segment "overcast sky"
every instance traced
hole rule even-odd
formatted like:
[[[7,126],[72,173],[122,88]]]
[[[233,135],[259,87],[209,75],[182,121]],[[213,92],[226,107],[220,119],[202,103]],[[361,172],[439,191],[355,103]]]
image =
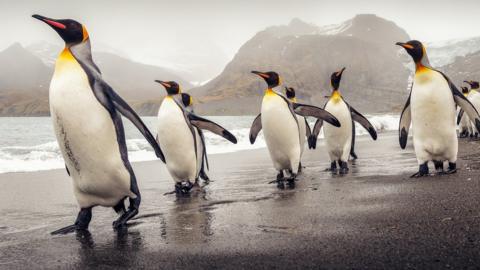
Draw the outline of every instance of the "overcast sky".
[[[54,18],[72,18],[86,25],[94,44],[102,44],[120,50],[135,60],[160,65],[174,65],[178,58],[178,65],[185,65],[189,58],[189,53],[198,62],[198,55],[226,60],[231,59],[240,46],[257,32],[270,25],[286,24],[294,17],[319,25],[339,23],[361,13],[373,13],[393,21],[403,28],[414,38],[425,41],[434,41],[475,36],[480,36],[480,0],[327,0],[294,0],[290,1],[280,0],[189,0],[162,1],[92,0],[18,0],[12,1],[0,0],[0,50],[17,41],[25,45],[35,42],[47,41],[52,43],[61,44],[60,40],[54,31],[30,17],[34,13]]]

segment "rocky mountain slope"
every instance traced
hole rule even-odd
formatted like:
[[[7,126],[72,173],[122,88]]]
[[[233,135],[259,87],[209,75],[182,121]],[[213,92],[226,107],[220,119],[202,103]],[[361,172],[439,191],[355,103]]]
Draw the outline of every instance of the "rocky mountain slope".
[[[27,49],[16,43],[0,53],[0,115],[7,116],[32,115],[49,115],[48,98],[48,89],[53,72],[55,59],[62,48],[44,43],[41,47],[30,45]],[[186,89],[190,88],[191,84],[167,69],[135,62],[112,53],[100,52],[94,52],[94,60],[102,71],[105,80],[123,97],[132,104],[138,104],[150,100],[160,100],[165,90],[153,81],[156,79],[176,80]]]
[[[341,90],[348,101],[360,110],[370,112],[391,111],[400,106],[398,100],[406,98],[409,72],[404,62],[409,60],[399,53],[399,48],[395,46],[395,42],[409,39],[408,34],[394,23],[373,15],[359,15],[352,19],[336,26],[318,27],[295,19],[289,25],[272,27],[258,33],[241,48],[234,58],[219,76],[204,86],[191,91],[201,100],[197,110],[205,114],[253,114],[259,111],[262,93],[265,87],[264,82],[249,72],[253,70],[275,70],[282,76],[286,85],[297,88],[300,97],[305,102],[321,105],[325,102],[324,96],[330,93],[329,79],[331,73],[342,67],[347,67],[341,85]]]

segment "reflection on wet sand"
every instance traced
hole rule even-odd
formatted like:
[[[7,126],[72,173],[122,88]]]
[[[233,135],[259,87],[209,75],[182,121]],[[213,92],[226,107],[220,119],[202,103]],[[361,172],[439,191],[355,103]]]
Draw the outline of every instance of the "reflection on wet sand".
[[[191,194],[187,197],[178,196],[173,207],[166,213],[165,234],[165,239],[169,242],[173,242],[178,244],[195,243],[203,243],[209,241],[209,237],[213,234],[212,228],[211,228],[214,217],[209,208],[201,208],[207,201],[205,187],[192,190]]]
[[[129,230],[126,228],[117,231],[114,237],[110,238],[106,243],[99,244],[95,244],[94,238],[89,231],[76,231],[76,238],[79,243],[78,254],[78,264],[75,264],[75,268],[84,269],[95,267],[100,267],[103,265],[107,265],[110,267],[119,266],[128,268],[134,266],[139,265],[135,252],[143,249],[143,241],[141,233],[136,230]]]

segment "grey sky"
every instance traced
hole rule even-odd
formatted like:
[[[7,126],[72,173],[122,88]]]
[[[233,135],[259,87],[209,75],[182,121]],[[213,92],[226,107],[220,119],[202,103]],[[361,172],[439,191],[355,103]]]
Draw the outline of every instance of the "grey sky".
[[[480,36],[480,1],[476,0],[451,1],[445,0],[382,0],[331,0],[327,1],[299,0],[292,1],[274,0],[259,1],[249,0],[221,0],[131,1],[122,0],[108,1],[78,0],[74,1],[66,0],[24,0],[10,1],[0,0],[0,34],[0,50],[17,41],[25,45],[35,42],[46,41],[57,44],[61,43],[55,32],[30,17],[34,13],[55,18],[73,18],[86,25],[94,44],[103,44],[124,52],[132,58],[142,62],[160,65],[187,66],[189,58],[199,61],[208,57],[224,59],[216,62],[226,61],[231,58],[241,45],[257,32],[270,25],[285,24],[295,17],[319,25],[338,23],[348,19],[359,13],[373,13],[393,21],[403,28],[414,38],[426,41],[434,41],[475,36]]]

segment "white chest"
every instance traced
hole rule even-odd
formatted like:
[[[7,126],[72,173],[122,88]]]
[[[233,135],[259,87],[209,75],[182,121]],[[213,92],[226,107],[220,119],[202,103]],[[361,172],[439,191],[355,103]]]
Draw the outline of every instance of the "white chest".
[[[416,73],[411,95],[411,107],[413,131],[414,133],[421,132],[425,129],[429,129],[429,132],[435,134],[435,131],[441,132],[455,128],[455,105],[453,97],[447,81],[441,74],[435,71],[428,70]]]
[[[166,97],[163,101],[159,109],[158,116],[158,141],[166,159],[166,164],[169,172],[175,181],[193,181],[197,173],[197,157],[195,151],[194,137],[186,121],[182,111],[171,97]],[[201,155],[200,151],[198,154]]]

